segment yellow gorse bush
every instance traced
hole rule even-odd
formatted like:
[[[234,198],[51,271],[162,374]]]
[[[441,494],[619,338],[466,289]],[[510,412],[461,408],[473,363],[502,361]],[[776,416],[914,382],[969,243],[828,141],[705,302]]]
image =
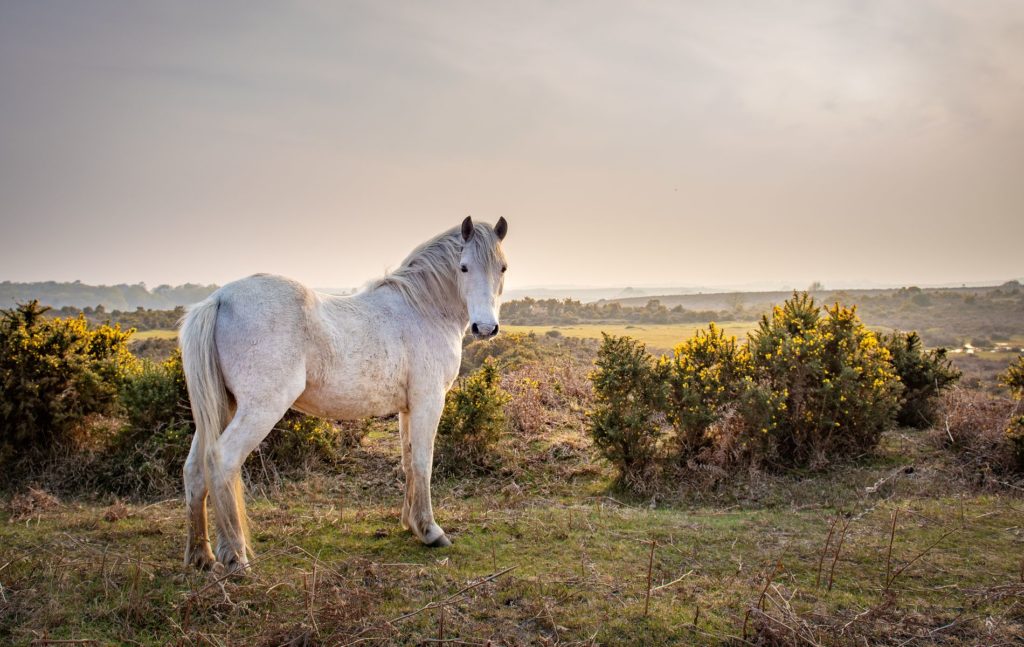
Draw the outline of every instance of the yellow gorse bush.
[[[754,450],[769,462],[787,465],[821,465],[835,457],[856,455],[874,447],[885,429],[893,424],[903,388],[892,364],[890,353],[857,317],[855,308],[837,304],[820,308],[808,294],[797,294],[763,318],[748,341],[753,359],[753,386],[745,399],[745,417],[757,427],[770,429]]]
[[[887,347],[858,319],[855,309],[838,305],[819,307],[809,295],[798,293],[766,315],[744,345],[714,325],[675,347],[673,355],[654,361],[635,340],[605,336],[593,380],[598,407],[591,416],[591,430],[600,449],[625,473],[635,471],[633,463],[664,459],[683,463],[705,455],[721,441],[721,421],[732,414],[728,428],[730,451],[739,450],[749,461],[782,467],[821,466],[836,458],[858,455],[875,447],[883,431],[893,424],[903,389]],[[666,434],[659,422],[661,414],[673,433]]]
[[[1018,356],[1017,360],[1009,366],[1005,372],[1000,375],[1000,382],[1008,388],[1013,396],[1018,402],[1014,411],[1019,411],[1020,402],[1024,400],[1024,356]],[[1004,432],[1006,437],[1013,445],[1017,463],[1018,469],[1024,472],[1024,415],[1014,414]]]
[[[721,418],[725,404],[736,398],[744,387],[744,379],[749,375],[751,358],[745,345],[738,343],[735,337],[724,335],[722,329],[711,323],[706,331],[698,330],[694,337],[676,346],[672,357],[662,357],[658,364],[658,372],[665,386],[663,407],[667,420],[673,425],[678,445],[679,456],[683,461],[696,454],[712,443],[711,426]]]
[[[44,316],[49,309],[33,302],[3,312],[0,316],[0,385],[3,395],[0,399],[0,463],[17,458],[23,461],[43,457],[59,447],[73,446],[87,441],[84,422],[89,415],[114,413],[118,405],[118,390],[138,362],[126,347],[132,331],[106,325],[90,329],[84,317],[50,318]]]

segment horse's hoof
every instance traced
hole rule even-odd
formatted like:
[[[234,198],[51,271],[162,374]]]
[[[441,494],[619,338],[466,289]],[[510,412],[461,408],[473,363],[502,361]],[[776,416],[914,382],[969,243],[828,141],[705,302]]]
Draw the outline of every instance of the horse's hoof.
[[[200,571],[208,571],[212,569],[217,562],[211,551],[206,553],[198,551],[191,556],[190,565]]]
[[[186,562],[186,566],[191,566],[200,571],[207,571],[212,569],[217,562],[208,542],[202,542],[197,545],[189,548],[189,554]]]
[[[451,540],[444,534],[442,534],[436,539],[431,542],[426,544],[427,547],[434,548],[443,548],[451,546],[452,544]]]
[[[247,563],[239,560],[232,559],[225,563],[219,561],[217,565],[221,572],[217,575],[223,575],[242,576],[247,574],[249,567]]]
[[[232,574],[236,575],[245,574],[249,567],[248,561],[242,558],[235,551],[223,550],[218,549],[218,557],[217,564],[224,574]]]

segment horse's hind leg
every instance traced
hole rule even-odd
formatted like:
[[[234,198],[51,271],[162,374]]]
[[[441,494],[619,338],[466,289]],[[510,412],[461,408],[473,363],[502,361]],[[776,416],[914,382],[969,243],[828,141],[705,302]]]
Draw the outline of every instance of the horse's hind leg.
[[[218,538],[216,552],[218,560],[229,570],[244,569],[248,564],[248,557],[252,552],[241,477],[241,468],[246,458],[269,433],[304,389],[304,378],[296,377],[292,384],[283,385],[278,393],[258,399],[238,397],[238,405],[235,415],[219,439],[219,460],[213,467],[210,482],[210,488],[214,503]]]
[[[185,552],[185,566],[193,565],[202,571],[212,568],[216,561],[210,545],[207,524],[207,487],[198,448],[199,437],[197,433],[193,438],[190,451],[183,468],[184,485],[188,519],[188,531]]]

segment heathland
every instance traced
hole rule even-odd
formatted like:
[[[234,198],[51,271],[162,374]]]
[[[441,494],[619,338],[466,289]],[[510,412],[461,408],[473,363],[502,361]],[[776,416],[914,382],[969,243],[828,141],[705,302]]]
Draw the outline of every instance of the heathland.
[[[65,398],[94,398],[65,436],[46,436],[59,451],[10,452],[12,427],[4,428],[5,502],[0,518],[0,642],[19,644],[347,645],[352,644],[548,645],[683,644],[929,645],[1008,644],[1024,640],[1024,475],[1013,427],[1020,405],[1000,381],[1024,344],[1024,296],[1017,284],[969,292],[911,290],[819,300],[852,304],[872,331],[920,330],[924,343],[913,352],[914,370],[929,376],[951,375],[946,356],[965,374],[959,381],[928,391],[928,424],[898,426],[893,418],[871,422],[878,434],[855,452],[815,455],[797,466],[759,453],[750,394],[782,392],[795,365],[828,377],[836,357],[848,377],[904,340],[856,332],[866,355],[835,355],[823,327],[815,368],[797,346],[786,345],[786,371],[775,371],[779,357],[750,359],[742,342],[761,328],[760,310],[746,300],[687,307],[664,300],[639,306],[520,299],[502,313],[503,334],[491,341],[466,340],[463,373],[452,400],[453,417],[439,439],[433,508],[455,543],[443,551],[423,549],[398,523],[403,487],[395,419],[339,424],[296,416],[285,419],[245,466],[257,558],[246,576],[193,572],[181,566],[185,524],[178,475],[191,424],[172,350],[171,311],[84,311],[79,323],[51,330],[57,340],[79,335],[92,350],[99,339],[111,353],[75,386],[111,379],[111,389],[75,392],[47,383]],[[692,388],[721,385],[729,396],[682,401],[657,399],[637,428],[654,435],[641,480],[625,478],[620,458],[603,444],[609,427],[595,418],[612,401],[599,373],[609,371],[609,344],[600,333],[644,340],[649,354],[631,356],[669,385],[678,371]],[[698,427],[703,448],[685,455],[678,443],[682,413],[710,414]],[[839,399],[861,391],[822,389],[813,376],[799,384],[810,392],[836,396],[820,405],[842,413]],[[18,339],[43,339],[52,316],[72,323],[79,312],[69,309],[20,326],[37,332]],[[656,359],[689,339],[680,356],[714,370],[683,375],[686,364]],[[459,407],[482,407],[487,434],[460,424]],[[724,353],[742,365],[746,381],[729,381],[722,368]],[[103,327],[105,321],[146,330],[122,338]],[[836,435],[860,432],[860,418],[841,418]],[[719,321],[726,333],[710,344],[706,323]],[[897,375],[911,390],[905,365],[883,379],[895,386]],[[780,327],[784,344],[812,339]],[[821,431],[820,416],[802,432]],[[32,352],[52,353],[41,340]],[[77,359],[60,370],[82,369]],[[12,345],[5,358],[22,357]],[[960,353],[928,350],[945,345]]]

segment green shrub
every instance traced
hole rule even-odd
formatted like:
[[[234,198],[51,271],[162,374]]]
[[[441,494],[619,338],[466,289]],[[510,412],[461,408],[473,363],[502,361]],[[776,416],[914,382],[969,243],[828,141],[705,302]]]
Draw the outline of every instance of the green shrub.
[[[1009,366],[1005,372],[1000,375],[1000,382],[1009,388],[1014,398],[1017,402],[1014,408],[1014,414],[1011,418],[1004,434],[1013,447],[1016,460],[1016,468],[1018,472],[1024,472],[1024,415],[1016,414],[1020,409],[1020,403],[1024,398],[1024,356],[1018,356],[1017,360]]]
[[[358,422],[340,423],[290,410],[275,427],[258,448],[261,456],[251,460],[262,462],[261,468],[252,470],[257,474],[264,467],[270,467],[277,471],[288,472],[304,470],[316,465],[329,465],[337,463],[347,454],[348,450],[358,445],[369,429],[370,419]]]
[[[656,419],[663,396],[663,389],[652,358],[642,343],[629,337],[616,337],[604,334],[598,353],[595,372],[591,376],[595,394],[594,407],[589,416],[589,429],[595,443],[604,455],[619,471],[621,477],[628,482],[632,482],[646,474],[655,461],[661,429]]]
[[[940,392],[951,387],[961,378],[961,373],[952,366],[945,349],[925,350],[917,332],[896,332],[889,335],[881,335],[880,340],[890,354],[890,360],[896,373],[904,387],[903,399],[896,417],[897,424],[923,429],[934,424]]]
[[[672,358],[663,357],[658,366],[659,375],[666,381],[664,409],[667,418],[674,428],[680,460],[684,462],[712,444],[714,440],[709,433],[711,426],[721,418],[726,407],[735,401],[745,387],[745,379],[750,374],[750,357],[745,346],[737,343],[736,337],[726,337],[721,329],[711,323],[707,331],[698,331],[695,337],[676,346]]]
[[[89,440],[86,419],[94,414],[109,415],[117,410],[119,389],[133,369],[136,361],[126,348],[131,331],[123,331],[118,327],[101,326],[90,329],[84,317],[48,319],[42,315],[48,310],[34,301],[0,313],[0,459],[0,463],[41,460],[58,450],[66,451],[81,447]]]
[[[806,293],[797,294],[764,316],[748,342],[753,368],[753,378],[748,383],[749,391],[742,400],[752,447],[766,462],[788,467],[821,466],[836,458],[856,456],[875,447],[885,429],[891,426],[899,406],[902,387],[891,363],[889,352],[856,316],[855,309],[837,305],[820,309]]]
[[[125,424],[115,434],[109,446],[97,456],[92,478],[85,483],[95,488],[122,496],[145,498],[173,495],[181,491],[182,483],[182,469],[189,452],[194,429],[189,423],[178,420],[147,429],[141,429]]]
[[[125,496],[143,497],[172,494],[180,490],[182,469],[190,449],[194,429],[180,353],[176,349],[170,358],[160,363],[147,360],[140,361],[121,386],[120,397],[125,419],[99,460],[97,485],[103,489]]]
[[[1004,433],[1006,440],[1012,445],[1015,462],[1015,470],[1017,473],[1024,472],[1024,415],[1015,415],[1011,419]]]
[[[176,423],[191,424],[191,413],[189,407],[189,398],[179,350],[175,350],[167,360],[159,363],[142,359],[137,368],[123,384],[120,395],[128,422],[133,427],[139,429],[152,429],[158,426]]]
[[[493,449],[505,427],[503,408],[510,396],[499,386],[500,377],[493,359],[486,359],[477,371],[462,379],[448,393],[437,431],[440,444],[439,465],[450,471],[463,471],[468,466],[478,469],[485,468],[493,463]]]
[[[1009,366],[1005,372],[1000,375],[1000,382],[1008,388],[1016,399],[1020,400],[1024,399],[1024,355],[1021,355]]]

